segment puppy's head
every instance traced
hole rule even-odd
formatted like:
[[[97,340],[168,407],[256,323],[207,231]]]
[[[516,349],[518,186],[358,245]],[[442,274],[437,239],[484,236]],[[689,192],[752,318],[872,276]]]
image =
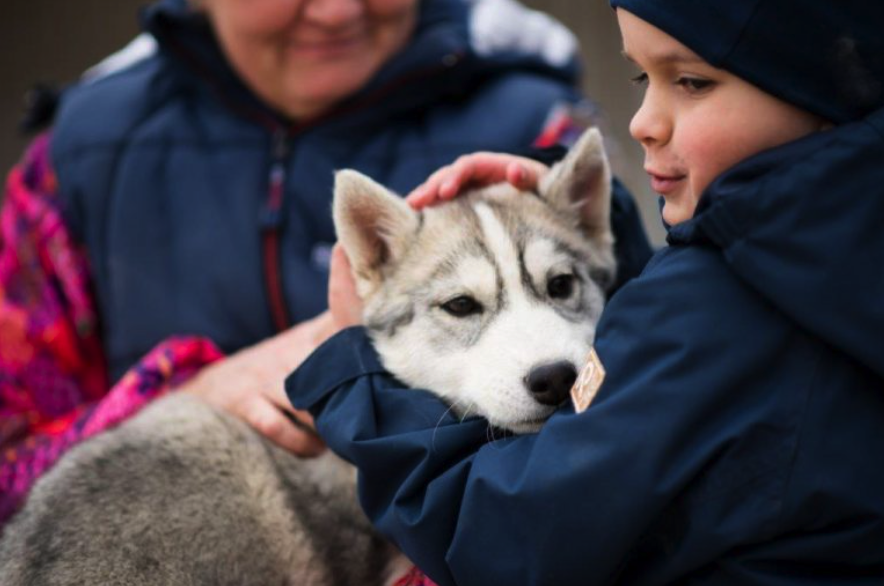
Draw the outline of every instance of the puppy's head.
[[[463,415],[478,413],[496,426],[519,432],[534,431],[563,402],[589,350],[604,298],[604,288],[612,282],[614,273],[613,240],[609,224],[610,172],[598,131],[589,130],[563,161],[543,179],[537,193],[521,192],[504,184],[467,193],[448,203],[418,212],[387,189],[355,171],[341,171],[336,175],[334,217],[339,239],[350,259],[358,291],[365,301],[365,322],[386,367],[403,382],[438,393]]]

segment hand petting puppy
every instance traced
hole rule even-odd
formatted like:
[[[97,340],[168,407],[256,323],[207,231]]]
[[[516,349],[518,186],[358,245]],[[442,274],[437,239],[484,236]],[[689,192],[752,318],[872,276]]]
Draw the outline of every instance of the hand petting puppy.
[[[452,199],[467,188],[482,187],[506,181],[520,190],[536,190],[541,178],[550,170],[547,166],[537,161],[519,156],[497,153],[481,152],[462,156],[450,165],[441,168],[434,173],[421,185],[413,190],[406,199],[413,208],[418,209]]]

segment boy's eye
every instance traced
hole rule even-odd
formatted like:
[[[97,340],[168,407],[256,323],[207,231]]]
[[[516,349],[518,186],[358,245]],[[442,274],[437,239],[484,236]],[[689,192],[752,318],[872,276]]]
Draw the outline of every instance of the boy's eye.
[[[461,318],[480,313],[483,311],[483,307],[478,301],[471,297],[466,295],[461,295],[450,300],[440,305],[441,309],[455,317]]]
[[[635,85],[641,86],[646,85],[648,81],[648,74],[643,72],[629,80]]]
[[[707,79],[691,77],[682,77],[677,80],[676,84],[683,87],[690,92],[700,92],[710,88],[714,85],[713,81]]]

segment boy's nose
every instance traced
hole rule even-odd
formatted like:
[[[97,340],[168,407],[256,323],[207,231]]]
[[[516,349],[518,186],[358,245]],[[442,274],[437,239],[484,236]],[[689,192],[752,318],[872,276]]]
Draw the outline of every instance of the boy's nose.
[[[672,128],[661,104],[651,96],[649,90],[632,119],[629,126],[630,135],[645,147],[667,143]]]

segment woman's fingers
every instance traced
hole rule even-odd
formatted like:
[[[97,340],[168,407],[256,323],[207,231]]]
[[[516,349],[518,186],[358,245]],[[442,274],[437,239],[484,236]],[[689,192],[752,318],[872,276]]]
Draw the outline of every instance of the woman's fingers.
[[[339,243],[333,247],[330,268],[328,294],[329,308],[336,327],[341,329],[362,323],[363,303],[356,290],[356,286],[349,259]]]
[[[326,313],[208,366],[190,380],[180,385],[179,392],[190,393],[246,422],[258,432],[282,447],[300,456],[314,456],[324,451],[324,445],[313,429],[312,418],[306,413],[293,410],[284,391],[284,378],[320,343],[334,331],[331,315]]]
[[[261,434],[288,451],[303,457],[319,456],[325,449],[325,445],[312,428],[312,419],[305,419],[303,412],[289,411],[284,411],[263,397],[259,395],[249,405],[244,414],[244,419]]]

